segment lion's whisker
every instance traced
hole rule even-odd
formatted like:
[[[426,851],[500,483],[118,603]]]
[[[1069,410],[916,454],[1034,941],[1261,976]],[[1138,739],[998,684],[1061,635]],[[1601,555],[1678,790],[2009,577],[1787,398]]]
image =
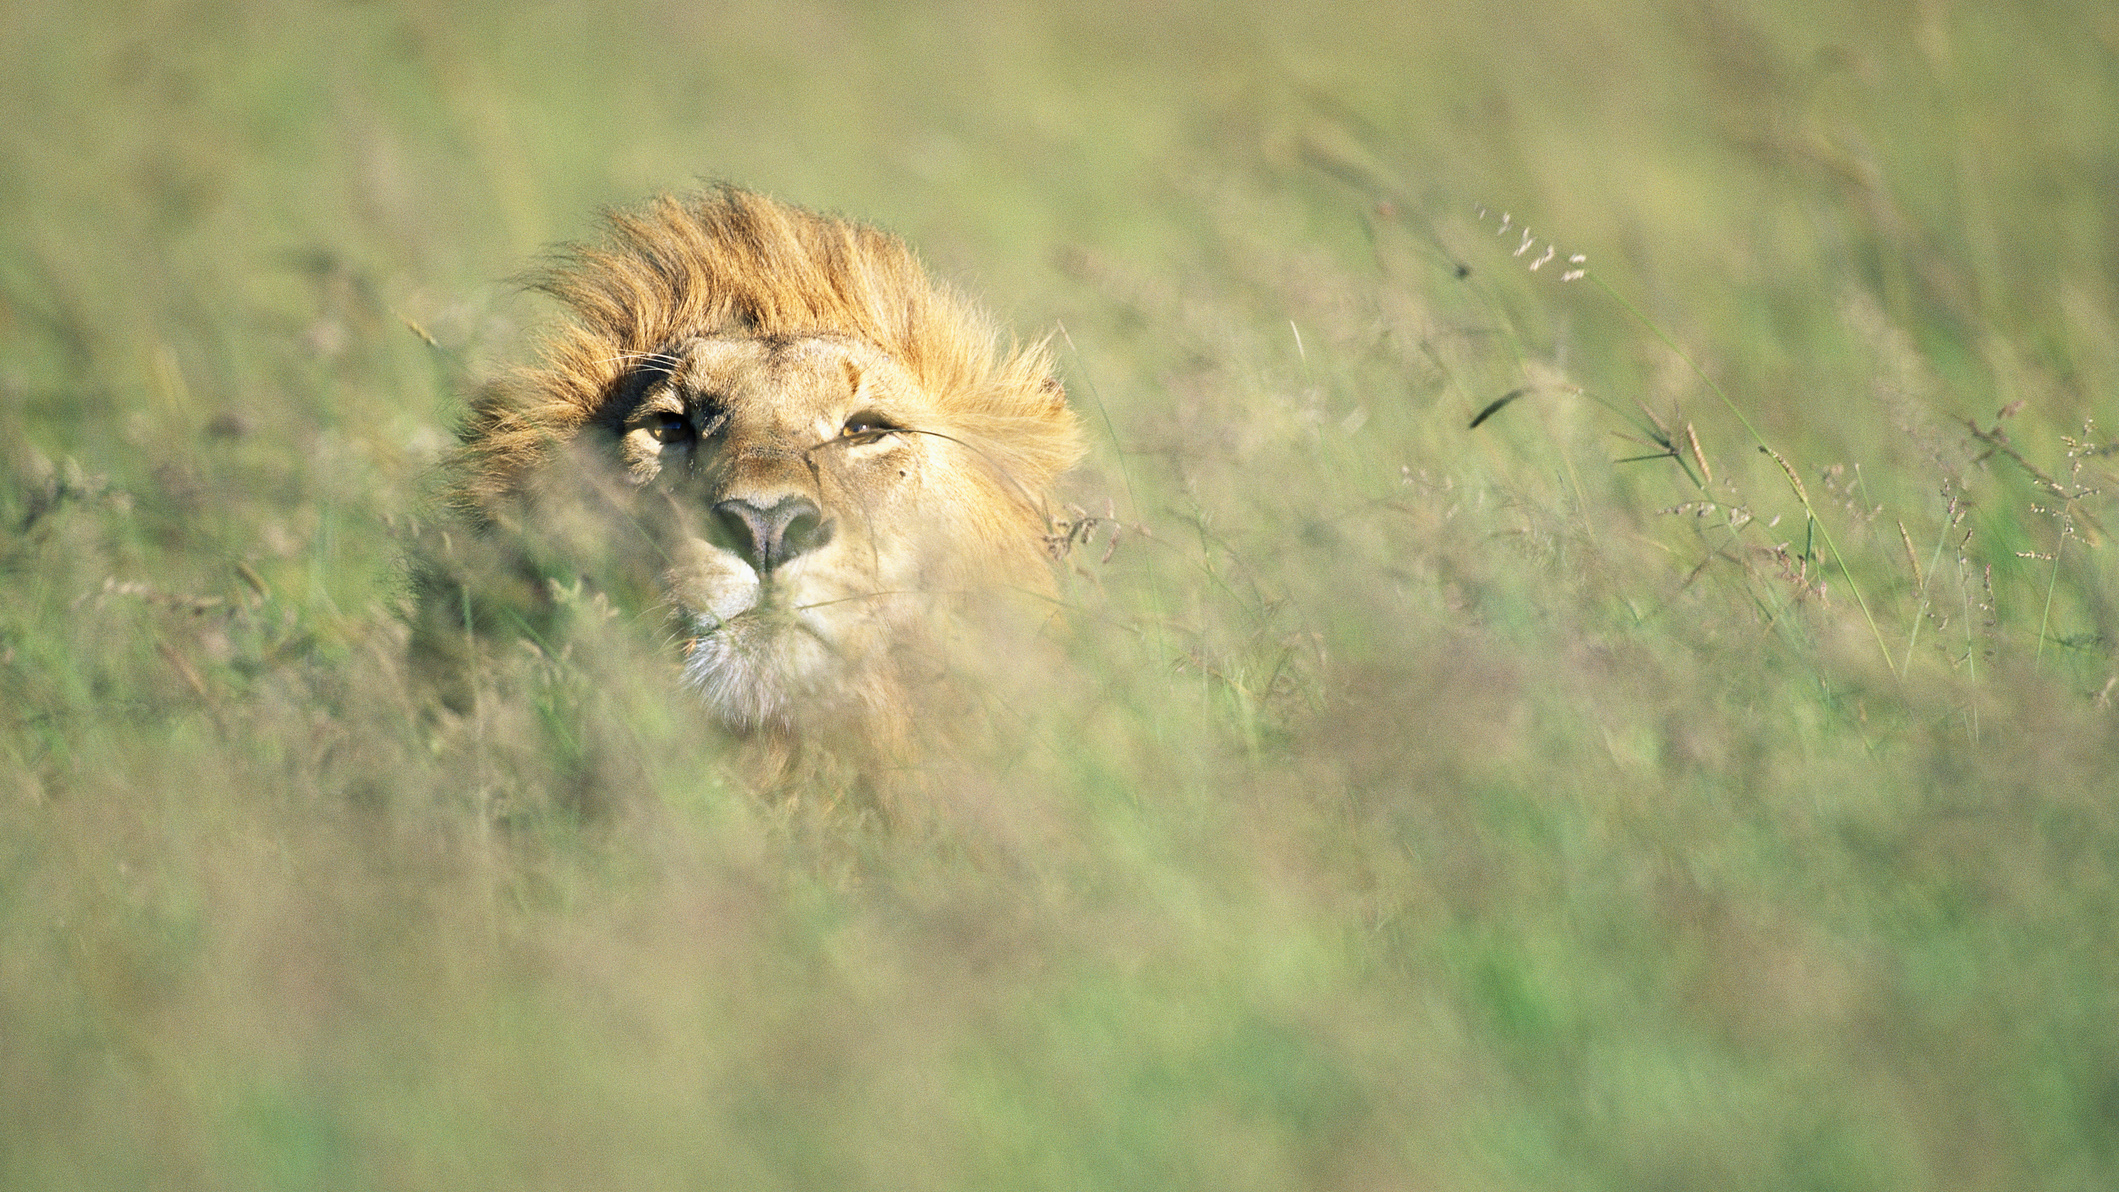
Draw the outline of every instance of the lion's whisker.
[[[899,596],[940,595],[967,595],[972,593],[965,590],[953,589],[899,589],[895,590],[880,590],[790,606],[790,611],[805,611],[845,603]]]
[[[673,368],[681,362],[681,357],[671,353],[661,352],[622,352],[598,359],[594,363],[601,364],[626,363],[638,361],[645,361],[655,363],[667,368]]]
[[[1016,478],[1011,469],[1004,466],[988,452],[974,443],[944,432],[916,427],[901,427],[887,433],[917,434],[941,439],[958,445],[977,456],[988,466],[992,473],[1007,483],[1026,507],[1049,520],[1049,507]],[[850,441],[844,438],[834,437],[814,444],[803,451],[804,458],[825,447],[847,445]]]

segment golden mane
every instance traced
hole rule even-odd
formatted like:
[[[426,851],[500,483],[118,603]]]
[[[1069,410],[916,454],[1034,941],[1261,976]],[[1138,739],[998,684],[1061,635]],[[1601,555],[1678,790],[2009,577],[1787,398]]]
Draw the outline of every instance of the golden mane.
[[[890,355],[931,395],[946,425],[927,428],[962,440],[1030,491],[1040,491],[1080,455],[1079,436],[1043,343],[1002,346],[989,318],[955,291],[933,282],[905,243],[880,230],[809,211],[725,184],[690,198],[662,197],[640,212],[611,213],[603,243],[567,247],[533,285],[558,299],[573,315],[542,344],[542,360],[485,386],[472,403],[456,480],[455,503],[482,519],[522,486],[553,444],[571,438],[617,398],[627,378],[684,339],[719,336],[774,339],[837,335],[862,340]]]

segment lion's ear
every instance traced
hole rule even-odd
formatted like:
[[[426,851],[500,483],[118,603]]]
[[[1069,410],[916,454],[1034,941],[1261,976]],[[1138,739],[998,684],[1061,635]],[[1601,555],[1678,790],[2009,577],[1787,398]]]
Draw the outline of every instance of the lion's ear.
[[[1065,406],[1066,396],[1063,385],[1057,377],[1047,376],[1039,386],[1040,394],[1044,396],[1053,407]]]

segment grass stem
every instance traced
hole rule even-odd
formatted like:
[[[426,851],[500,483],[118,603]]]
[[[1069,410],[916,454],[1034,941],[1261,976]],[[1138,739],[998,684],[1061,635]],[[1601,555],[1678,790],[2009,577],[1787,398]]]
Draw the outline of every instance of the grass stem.
[[[1740,423],[1761,451],[1771,456],[1781,467],[1807,516],[1840,568],[1886,665],[1895,680],[1902,676],[1854,576],[1829,529],[1818,516],[1805,488],[1787,460],[1770,446],[1763,435],[1721,386],[1655,322],[1594,271],[1586,275],[1597,287],[1676,355],[1708,388]]]

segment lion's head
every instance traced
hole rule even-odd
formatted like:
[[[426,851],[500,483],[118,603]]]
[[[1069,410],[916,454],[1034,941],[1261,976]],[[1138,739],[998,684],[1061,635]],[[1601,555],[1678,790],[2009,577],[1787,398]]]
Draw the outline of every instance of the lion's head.
[[[914,681],[937,664],[937,644],[993,593],[1051,591],[1045,493],[1081,452],[1078,428],[1042,347],[1001,346],[990,322],[965,300],[932,282],[899,239],[726,186],[690,200],[664,198],[638,213],[614,215],[606,242],[566,252],[540,284],[571,312],[546,341],[541,361],[488,386],[475,400],[455,466],[454,499],[486,536],[522,544],[526,593],[573,561],[637,575],[665,604],[683,651],[683,676],[718,720],[739,733],[902,717]]]

